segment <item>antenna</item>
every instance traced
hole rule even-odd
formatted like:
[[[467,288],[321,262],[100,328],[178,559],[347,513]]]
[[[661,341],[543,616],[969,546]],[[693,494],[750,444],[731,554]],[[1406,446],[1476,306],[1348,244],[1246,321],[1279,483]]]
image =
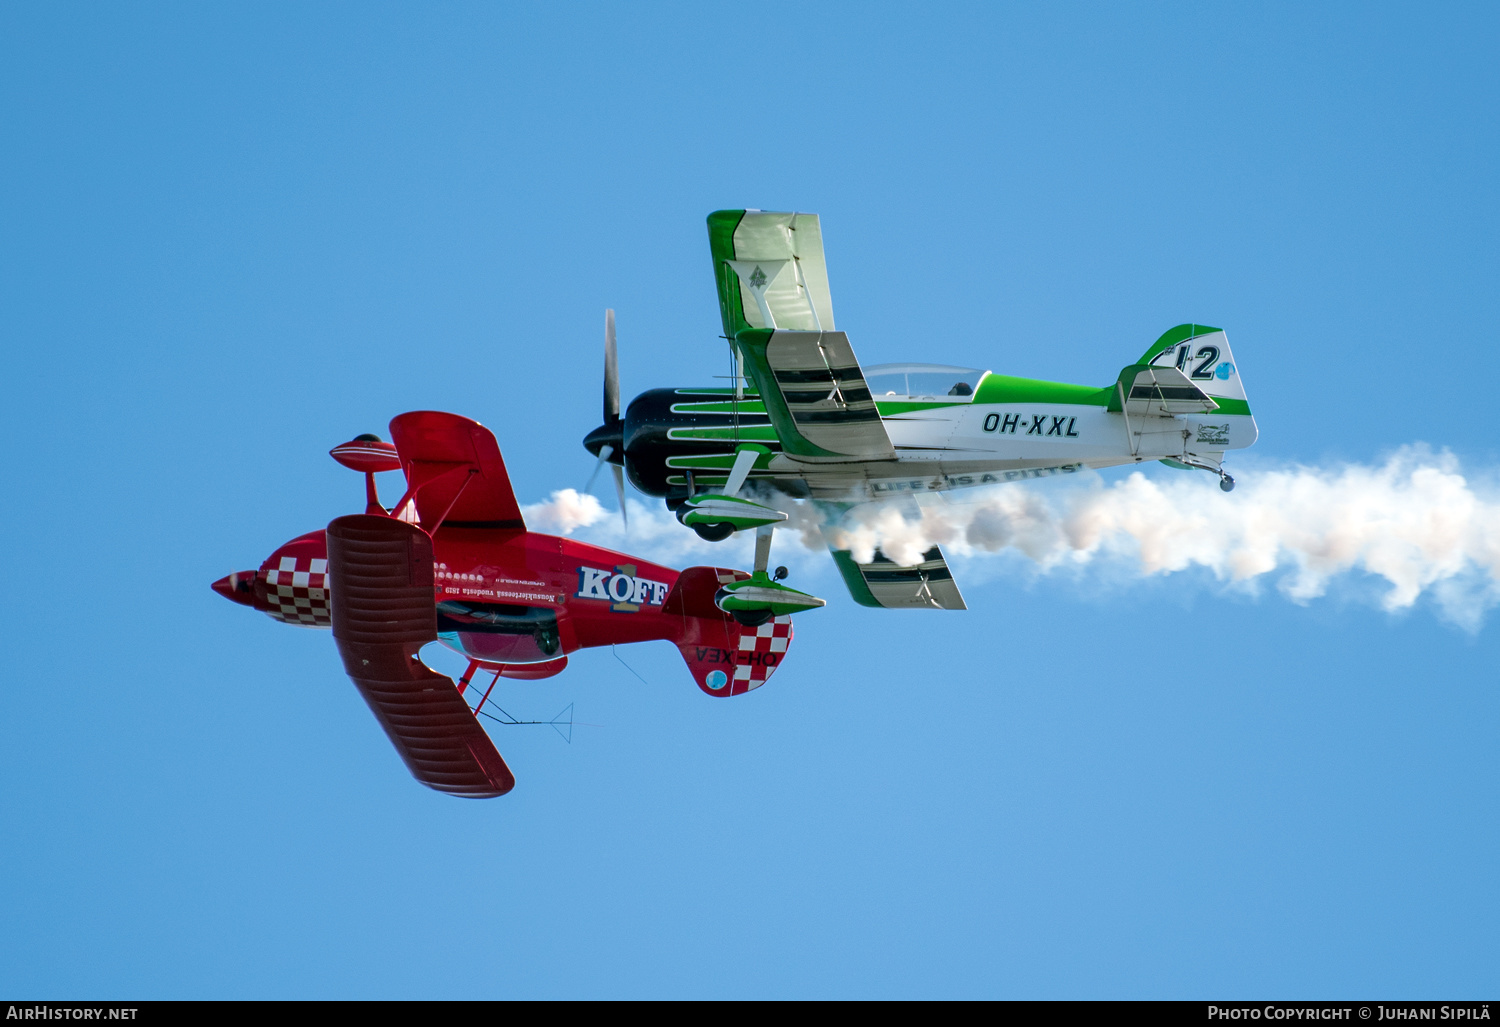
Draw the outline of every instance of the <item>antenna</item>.
[[[483,712],[479,714],[499,724],[507,726],[536,726],[540,725],[551,726],[567,743],[571,744],[574,722],[574,704],[570,703],[550,720],[520,720],[496,704],[491,704],[490,709],[498,712],[498,717],[495,713]]]

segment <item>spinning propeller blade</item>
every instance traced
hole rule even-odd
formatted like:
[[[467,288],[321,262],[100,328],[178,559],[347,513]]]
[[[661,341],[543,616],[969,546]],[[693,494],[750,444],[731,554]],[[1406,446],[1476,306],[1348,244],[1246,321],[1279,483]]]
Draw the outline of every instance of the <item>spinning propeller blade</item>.
[[[605,324],[605,362],[603,396],[603,416],[605,424],[612,424],[620,420],[620,400],[614,313],[613,309],[607,309]]]
[[[605,322],[605,359],[603,393],[603,423],[584,438],[584,447],[597,456],[597,461],[584,490],[588,493],[605,462],[611,465],[622,518],[628,528],[628,517],[625,506],[625,493],[623,461],[625,457],[624,424],[620,415],[620,396],[614,310],[607,308]]]
[[[628,528],[628,517],[625,499],[624,470],[622,466],[615,464],[611,466],[623,524]]]
[[[598,459],[583,491],[586,493],[590,491],[599,471],[608,460],[613,451],[613,447],[607,444],[601,447],[599,452]]]

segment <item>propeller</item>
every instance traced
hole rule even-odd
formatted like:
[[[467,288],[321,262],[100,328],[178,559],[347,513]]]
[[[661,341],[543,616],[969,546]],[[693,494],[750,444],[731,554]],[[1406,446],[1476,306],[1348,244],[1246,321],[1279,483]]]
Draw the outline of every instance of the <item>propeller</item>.
[[[619,381],[614,311],[608,308],[605,319],[605,352],[603,394],[603,423],[587,435],[583,441],[584,447],[598,458],[584,491],[589,491],[600,470],[606,463],[610,463],[623,522],[628,526],[625,502],[624,469],[624,428],[620,413]]]
[[[598,459],[592,471],[583,491],[586,493],[590,491],[597,476],[599,471],[608,460],[613,451],[613,447],[607,444],[601,446],[598,455]]]
[[[607,309],[605,324],[605,363],[603,393],[604,420],[607,425],[619,422],[619,384],[614,309]]]
[[[620,464],[612,464],[611,467],[613,475],[616,493],[622,518],[622,524],[628,528],[628,517],[625,499],[624,470]]]

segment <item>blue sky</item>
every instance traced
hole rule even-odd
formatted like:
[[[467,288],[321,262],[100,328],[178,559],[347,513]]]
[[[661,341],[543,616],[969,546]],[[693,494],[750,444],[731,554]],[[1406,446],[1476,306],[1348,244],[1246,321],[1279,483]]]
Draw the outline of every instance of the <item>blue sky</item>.
[[[737,205],[821,213],[837,315],[865,363],[923,358],[1061,380],[1106,383],[1168,326],[1192,320],[1228,328],[1263,434],[1239,469],[1378,463],[1409,443],[1452,451],[1476,490],[1495,484],[1498,27],[1490,5],[594,6],[588,5],[11,5],[0,12],[0,314],[11,430],[5,620],[10,660],[0,730],[0,992],[41,997],[1488,997],[1500,980],[1496,628],[1458,629],[1428,599],[1390,615],[1358,572],[1306,604],[1228,587],[1205,571],[1039,574],[1019,559],[955,560],[969,613],[889,614],[853,606],[821,560],[800,559],[795,580],[832,600],[800,621],[790,660],[765,689],[726,703],[704,698],[666,644],[581,653],[562,677],[507,687],[506,708],[542,718],[575,701],[582,725],[570,747],[542,728],[494,729],[521,783],[503,801],[463,803],[415,786],[345,678],[327,633],[293,630],[220,600],[207,583],[361,504],[360,482],[325,451],[407,409],[446,408],[494,429],[523,503],[588,478],[581,436],[597,423],[602,309],[618,310],[624,392],[725,374],[702,217]]]

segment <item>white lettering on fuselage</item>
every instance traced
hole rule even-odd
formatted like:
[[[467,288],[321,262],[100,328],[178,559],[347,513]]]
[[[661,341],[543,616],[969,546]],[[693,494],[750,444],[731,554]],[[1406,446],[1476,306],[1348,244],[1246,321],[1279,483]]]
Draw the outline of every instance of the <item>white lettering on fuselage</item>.
[[[939,491],[950,489],[1011,482],[1063,474],[1075,473],[1085,467],[1081,462],[1056,466],[959,475],[943,475],[925,479],[871,481],[868,488],[872,494],[879,495],[906,492]]]
[[[669,590],[666,583],[635,576],[635,566],[618,566],[612,571],[584,566],[578,566],[579,586],[575,596],[579,598],[611,601],[613,611],[634,612],[642,606],[661,606]]]

